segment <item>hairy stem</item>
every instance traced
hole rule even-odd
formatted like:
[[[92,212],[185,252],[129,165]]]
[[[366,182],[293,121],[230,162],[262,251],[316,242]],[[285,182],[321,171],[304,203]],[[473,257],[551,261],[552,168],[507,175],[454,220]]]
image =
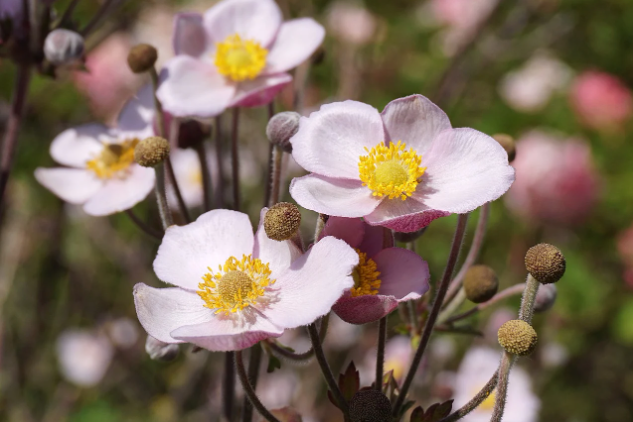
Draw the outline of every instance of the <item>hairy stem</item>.
[[[275,145],[272,150],[273,152],[273,159],[271,175],[270,181],[271,187],[271,195],[268,206],[272,206],[280,201],[280,196],[282,177],[281,178],[282,162],[284,152],[279,146]]]
[[[239,146],[238,142],[239,140],[238,136],[239,122],[239,108],[235,106],[232,110],[232,126],[231,149],[232,175],[233,199],[233,210],[240,211],[240,191],[239,168]]]
[[[250,348],[249,364],[248,369],[248,378],[249,382],[252,386],[253,390],[256,390],[261,362],[262,354],[262,346],[258,343]],[[243,405],[242,422],[252,422],[253,407],[249,398],[245,396]]]
[[[385,348],[387,333],[387,315],[379,320],[378,334],[377,357],[376,361],[375,386],[375,390],[382,391],[383,380],[384,366],[385,352]]]
[[[191,222],[190,215],[181,193],[171,161],[170,157],[166,157],[165,162],[168,176],[173,187],[179,209],[184,219],[187,224]]]
[[[510,371],[515,359],[515,357],[507,352],[504,352],[499,368],[498,373],[497,393],[495,399],[495,404],[492,417],[490,422],[501,422],[504,413],[507,396],[507,391]]]
[[[523,293],[519,315],[519,319],[531,324],[534,312],[534,305],[536,297],[540,284],[531,274],[528,274],[524,292]]]
[[[202,176],[203,192],[203,202],[204,210],[207,211],[211,210],[213,207],[213,199],[212,190],[211,175],[209,167],[207,160],[204,144],[202,142],[195,144],[194,148],[198,156]]]
[[[497,385],[498,379],[498,370],[497,370],[483,388],[467,403],[459,409],[448,416],[440,420],[439,422],[455,422],[469,414],[485,401],[494,391]]]
[[[449,324],[454,322],[468,317],[478,312],[483,310],[496,303],[511,296],[519,294],[523,292],[526,285],[525,283],[520,283],[507,288],[500,292],[495,295],[494,297],[487,301],[479,304],[469,310],[457,315],[447,318],[445,322]]]
[[[237,351],[235,354],[235,365],[237,369],[238,376],[243,387],[246,396],[251,403],[266,420],[270,422],[280,422],[261,402],[257,396],[254,388],[249,381],[243,361],[242,355],[242,351]]]
[[[173,220],[171,212],[168,205],[166,197],[165,182],[165,168],[164,163],[161,163],[154,167],[156,176],[155,189],[155,195],[156,195],[159,212],[164,231],[173,224]]]

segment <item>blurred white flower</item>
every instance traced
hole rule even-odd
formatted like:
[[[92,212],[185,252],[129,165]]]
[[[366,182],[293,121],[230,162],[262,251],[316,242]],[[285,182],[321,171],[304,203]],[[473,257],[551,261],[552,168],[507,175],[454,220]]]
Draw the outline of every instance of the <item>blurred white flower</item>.
[[[299,387],[299,379],[295,371],[291,368],[282,368],[270,374],[261,375],[257,388],[258,395],[263,404],[270,409],[280,408],[291,404],[295,393]]]
[[[139,336],[139,332],[137,324],[129,318],[123,317],[110,322],[106,327],[110,341],[117,347],[123,349],[127,349],[133,346],[137,341]]]
[[[398,335],[388,340],[385,348],[384,375],[393,370],[394,379],[401,381],[407,373],[414,353],[409,336]],[[362,385],[370,385],[375,379],[376,354],[377,352],[376,348],[371,348],[367,353],[359,369]]]
[[[193,149],[173,149],[170,156],[178,184],[184,201],[188,207],[196,207],[201,205],[203,201],[203,177],[199,160],[198,155]],[[176,205],[176,198],[172,187],[170,185],[167,192],[169,202]],[[207,157],[207,161],[211,162],[211,157]]]
[[[565,347],[561,344],[557,342],[552,341],[547,343],[541,347],[541,356],[543,365],[547,367],[552,368],[557,367],[562,365],[567,361],[569,357],[569,353]]]
[[[87,330],[75,329],[68,329],[58,337],[56,347],[60,370],[65,378],[70,382],[82,387],[90,387],[99,383],[103,377],[111,361],[113,354],[113,348],[107,339],[103,336]]]
[[[328,335],[326,338],[325,347],[335,350],[343,350],[348,348],[357,343],[363,329],[357,325],[349,324],[340,319],[335,313],[331,313],[328,328]]]
[[[328,13],[327,20],[329,29],[331,33],[342,41],[352,44],[361,45],[370,42],[375,35],[377,25],[375,17],[365,8],[360,4],[353,2],[336,1],[331,7]]]

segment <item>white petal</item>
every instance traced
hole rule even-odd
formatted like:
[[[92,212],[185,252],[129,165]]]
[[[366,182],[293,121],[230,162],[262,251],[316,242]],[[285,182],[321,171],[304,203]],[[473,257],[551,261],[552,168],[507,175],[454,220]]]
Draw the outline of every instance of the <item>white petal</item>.
[[[46,168],[37,168],[35,171],[35,177],[37,181],[56,195],[65,201],[74,204],[81,204],[87,201],[99,191],[103,187],[103,182],[90,171],[82,169],[60,168],[44,169]]]
[[[117,134],[126,139],[143,139],[154,135],[154,128],[153,128],[155,112],[153,98],[153,90],[152,85],[148,84],[143,87],[126,103],[118,117],[117,126]],[[166,72],[162,71],[164,80]]]
[[[277,75],[262,76],[250,81],[244,81],[238,84],[235,96],[230,105],[232,107],[255,107],[269,104],[280,91],[288,84],[292,81],[292,76],[286,73],[276,74]]]
[[[449,212],[431,209],[426,205],[411,198],[408,198],[404,201],[397,199],[386,199],[370,214],[364,217],[367,224],[384,226],[399,232],[413,232],[425,227],[435,219],[449,215]]]
[[[263,263],[268,263],[272,273],[270,278],[275,279],[284,271],[289,267],[292,262],[302,254],[301,250],[291,240],[281,241],[271,240],[266,234],[263,226],[264,218],[268,208],[264,208],[260,213],[260,222],[255,237],[255,242],[253,252],[253,257],[261,259]]]
[[[173,46],[176,55],[188,55],[194,57],[199,57],[207,50],[206,33],[203,24],[203,16],[197,13],[177,13],[174,19]]]
[[[267,57],[267,65],[264,71],[266,74],[270,74],[287,71],[297,66],[310,57],[315,50],[321,45],[325,35],[325,30],[321,25],[311,18],[301,18],[288,21],[282,24],[276,39]]]
[[[103,148],[102,142],[106,142],[112,139],[112,133],[110,129],[103,125],[99,124],[86,124],[66,130],[57,136],[52,142],[50,148],[50,152],[53,159],[60,164],[72,167],[81,168],[86,168],[86,162],[99,155]]]

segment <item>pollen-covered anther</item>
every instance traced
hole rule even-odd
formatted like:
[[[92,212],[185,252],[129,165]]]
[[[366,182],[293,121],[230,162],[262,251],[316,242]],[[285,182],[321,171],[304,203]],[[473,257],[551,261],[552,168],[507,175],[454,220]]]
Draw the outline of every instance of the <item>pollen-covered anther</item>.
[[[170,150],[169,143],[167,140],[161,137],[154,136],[144,139],[143,141],[139,142],[134,151],[134,158],[138,164],[144,167],[154,167],[163,162],[169,155]]]
[[[536,332],[530,324],[522,320],[510,320],[502,325],[498,331],[498,340],[500,345],[509,353],[520,356],[530,355],[535,348],[537,343],[538,337]]]
[[[412,195],[427,167],[421,167],[422,158],[411,148],[407,149],[406,144],[401,141],[396,143],[390,142],[388,146],[383,143],[377,145],[370,150],[365,148],[369,155],[359,157],[359,175],[361,182],[372,191],[372,195],[380,197],[386,196],[390,199],[399,198],[403,200]]]
[[[113,144],[106,144],[98,156],[86,163],[86,168],[94,172],[100,179],[109,179],[115,177],[125,177],[127,169],[134,161],[135,148],[139,142],[138,138],[137,139],[127,140],[121,143]]]
[[[252,40],[243,40],[238,33],[229,36],[223,41],[216,44],[215,64],[219,73],[237,82],[242,81],[247,79],[251,80],[258,76],[265,67],[268,50],[262,47],[260,43]]]
[[[271,239],[278,241],[282,241],[290,239],[298,232],[301,221],[301,215],[297,206],[290,203],[283,202],[273,205],[266,213],[264,219],[264,229],[267,236]]]
[[[547,284],[557,282],[564,275],[566,267],[566,261],[561,251],[553,245],[542,243],[531,247],[527,252],[525,258],[525,263],[527,271],[538,281],[543,284]]]
[[[356,251],[359,256],[359,264],[352,270],[352,277],[354,281],[354,286],[351,290],[351,296],[354,297],[366,295],[377,295],[382,282],[380,276],[381,272],[377,271],[377,266],[374,260],[367,258],[366,254],[357,250]]]

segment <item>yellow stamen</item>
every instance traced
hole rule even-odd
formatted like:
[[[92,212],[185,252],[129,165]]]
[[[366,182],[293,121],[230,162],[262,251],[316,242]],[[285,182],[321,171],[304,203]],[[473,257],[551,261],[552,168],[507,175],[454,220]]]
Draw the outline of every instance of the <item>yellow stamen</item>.
[[[355,249],[359,256],[359,264],[353,269],[352,274],[354,281],[354,286],[351,290],[351,296],[353,297],[365,295],[376,295],[381,285],[380,273],[377,269],[376,263],[371,259],[367,258],[366,254]]]
[[[251,40],[244,40],[237,34],[228,36],[223,42],[216,43],[217,49],[215,59],[215,63],[219,73],[230,78],[234,81],[242,81],[248,79],[253,79],[259,75],[265,66],[268,50],[262,47],[259,42]]]
[[[134,149],[140,140],[134,139],[127,140],[119,144],[109,144],[105,145],[99,156],[91,160],[86,163],[86,168],[94,172],[100,179],[109,179],[115,176],[120,177],[124,177],[127,175],[126,171],[130,165],[134,162]]]
[[[390,199],[397,198],[404,200],[412,195],[427,167],[421,167],[422,158],[412,148],[406,149],[406,144],[399,140],[396,144],[392,142],[387,146],[382,142],[370,150],[365,148],[369,155],[359,157],[359,171],[360,181],[372,191],[372,195],[380,197],[386,196]]]
[[[215,274],[212,269],[202,277],[203,282],[199,284],[197,293],[205,302],[205,307],[216,310],[215,314],[220,313],[228,314],[237,312],[254,303],[265,293],[265,288],[276,282],[269,278],[271,271],[268,263],[264,264],[260,259],[254,259],[250,255],[244,255],[240,261],[233,256],[227,259],[224,265],[220,265],[218,270]]]

